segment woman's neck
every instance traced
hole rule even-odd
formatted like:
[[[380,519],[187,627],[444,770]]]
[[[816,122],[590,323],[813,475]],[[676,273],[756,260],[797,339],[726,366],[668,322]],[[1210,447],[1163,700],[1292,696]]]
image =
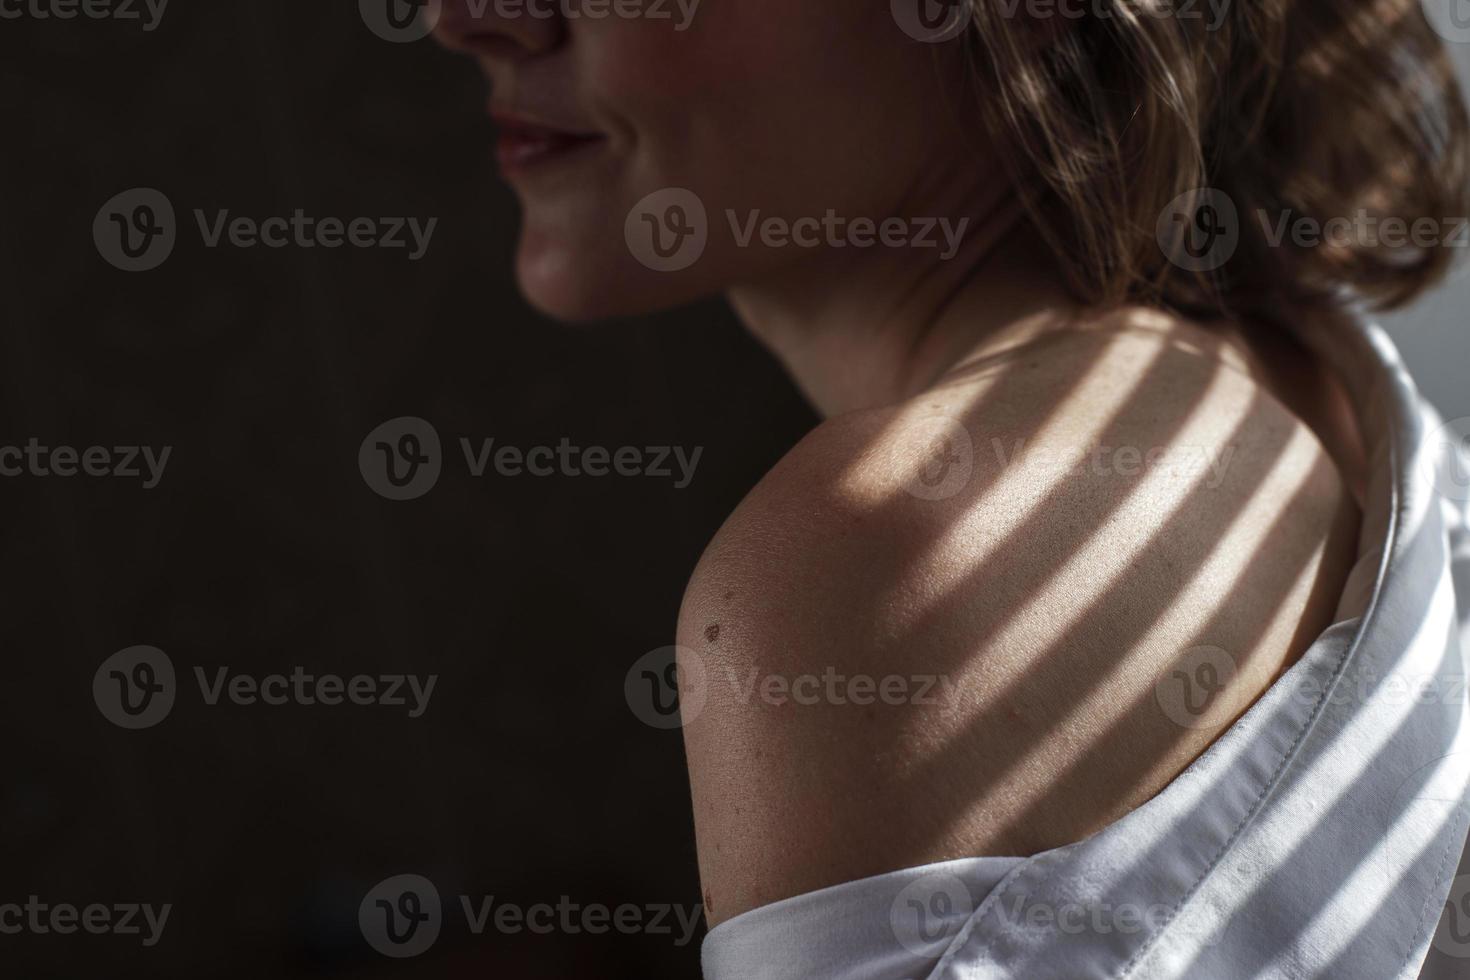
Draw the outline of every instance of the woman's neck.
[[[1047,249],[1026,220],[1018,200],[998,193],[973,212],[953,257],[942,261],[931,249],[851,249],[832,253],[832,261],[815,271],[809,265],[782,278],[732,289],[728,298],[745,325],[784,365],[817,409],[826,417],[902,401],[921,392],[958,365],[999,344],[1026,319],[1072,305]]]

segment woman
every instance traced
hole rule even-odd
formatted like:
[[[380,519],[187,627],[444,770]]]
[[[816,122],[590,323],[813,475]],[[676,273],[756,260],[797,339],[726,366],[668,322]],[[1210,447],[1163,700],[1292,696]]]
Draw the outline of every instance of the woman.
[[[1467,194],[1466,120],[1439,38],[1413,0],[1364,5],[1308,0],[1213,4],[893,1],[511,4],[445,0],[437,36],[481,61],[501,131],[500,166],[525,208],[516,266],[524,295],[546,314],[575,321],[650,311],[721,291],[826,418],[752,491],[707,550],[688,588],[679,625],[680,686],[709,934],[704,951],[706,977],[1408,976],[1465,948],[1456,865],[1465,841],[1465,702],[1451,564],[1469,548],[1448,437],[1417,397],[1385,338],[1355,311],[1408,302],[1444,273]]]

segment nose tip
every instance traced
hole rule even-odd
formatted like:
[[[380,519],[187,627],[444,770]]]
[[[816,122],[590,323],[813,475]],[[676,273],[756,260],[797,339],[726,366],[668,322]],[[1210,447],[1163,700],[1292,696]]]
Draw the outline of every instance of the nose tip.
[[[433,32],[437,40],[447,48],[482,57],[512,59],[548,53],[562,42],[565,26],[553,3],[543,0],[442,0],[442,8]]]

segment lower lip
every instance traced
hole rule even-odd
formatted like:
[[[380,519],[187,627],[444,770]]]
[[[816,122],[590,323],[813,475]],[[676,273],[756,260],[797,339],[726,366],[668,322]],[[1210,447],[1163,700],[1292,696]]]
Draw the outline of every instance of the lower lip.
[[[534,171],[581,156],[606,142],[602,136],[583,136],[544,130],[507,129],[500,134],[497,144],[497,159],[502,173],[509,175]]]

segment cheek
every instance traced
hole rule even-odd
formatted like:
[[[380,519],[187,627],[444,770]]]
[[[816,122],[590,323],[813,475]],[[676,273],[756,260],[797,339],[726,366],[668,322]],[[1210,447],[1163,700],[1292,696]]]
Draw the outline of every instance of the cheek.
[[[677,32],[670,23],[611,19],[578,23],[567,51],[579,101],[614,139],[608,161],[570,181],[528,189],[518,269],[525,292],[543,309],[571,318],[646,311],[717,292],[791,262],[791,255],[738,244],[752,217],[821,218],[830,210],[847,219],[901,216],[914,204],[907,196],[940,156],[936,120],[957,101],[944,88],[933,48],[912,41],[893,23],[887,4],[863,0],[703,0],[688,31]],[[696,265],[674,275],[650,271],[635,260],[625,224],[640,202],[671,187],[692,189],[707,213],[708,243]]]
[[[734,206],[786,211],[805,199],[804,209],[880,204],[855,200],[862,190],[881,196],[885,184],[908,183],[911,169],[924,159],[928,110],[944,97],[932,49],[908,39],[892,20],[887,4],[844,0],[705,0],[685,32],[659,22],[607,21],[587,41],[583,66],[587,97],[624,130],[631,142],[629,161],[636,183],[703,185],[703,191]]]

